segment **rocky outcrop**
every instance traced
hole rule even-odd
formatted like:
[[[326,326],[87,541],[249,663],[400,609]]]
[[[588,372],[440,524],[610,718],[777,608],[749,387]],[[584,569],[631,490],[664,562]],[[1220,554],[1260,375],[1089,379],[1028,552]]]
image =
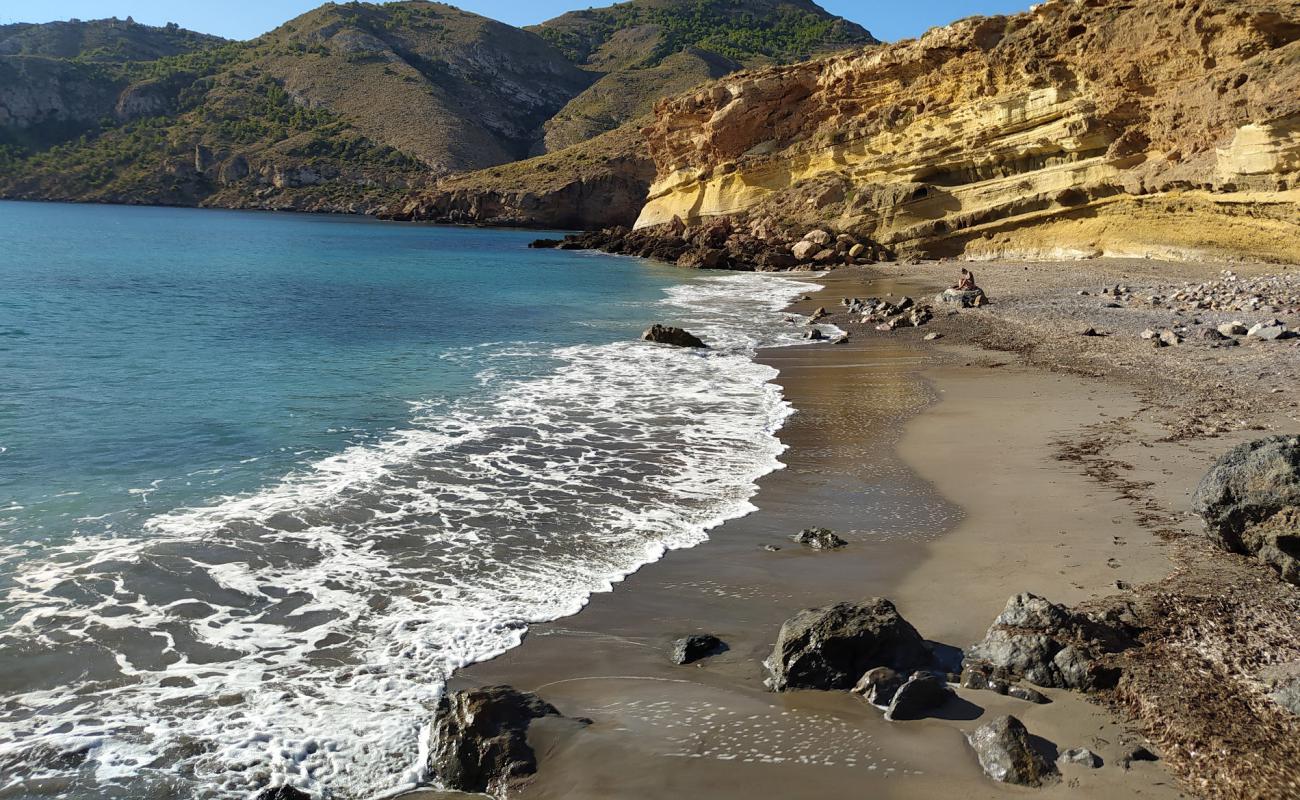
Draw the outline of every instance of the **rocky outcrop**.
[[[643,341],[675,346],[677,347],[702,349],[708,346],[697,337],[681,328],[667,326],[656,324],[642,334]]]
[[[437,780],[447,788],[460,791],[499,794],[536,771],[536,757],[527,740],[528,729],[537,719],[562,717],[555,708],[534,695],[520,692],[506,685],[448,693],[441,699],[436,710],[429,765]]]
[[[1211,539],[1228,551],[1252,556],[1276,569],[1284,580],[1300,585],[1300,436],[1273,436],[1238,446],[1219,459],[1198,485],[1192,500],[1192,508],[1204,521]]]
[[[828,607],[802,610],[782,625],[774,648],[766,663],[771,675],[767,685],[777,691],[796,689],[846,690],[853,688],[866,672],[876,667],[887,667],[897,672],[909,673],[930,663],[931,654],[922,637],[898,612],[889,600],[874,598],[861,603],[839,603]]]
[[[1046,258],[1101,256],[1300,258],[1300,9],[1286,0],[1150,0],[1146,2],[1051,0],[1022,15],[967,19],[895,45],[791,66],[742,73],[657,105],[655,122],[645,131],[658,172],[637,227],[661,226],[677,215],[691,225],[715,217],[776,217],[796,227],[826,222],[902,255]]]
[[[1113,686],[1119,675],[1105,663],[1104,656],[1122,651],[1134,644],[1131,634],[1118,622],[1100,619],[1070,610],[1031,593],[1022,593],[1012,597],[988,631],[985,639],[965,651],[965,669],[982,674],[985,683],[990,679],[1007,680],[1025,679],[1039,686],[1086,691]]]
[[[1058,776],[1055,765],[1036,749],[1028,731],[1020,720],[1012,716],[1001,716],[978,728],[968,736],[968,740],[986,774],[995,781],[1033,787],[1040,786]]]

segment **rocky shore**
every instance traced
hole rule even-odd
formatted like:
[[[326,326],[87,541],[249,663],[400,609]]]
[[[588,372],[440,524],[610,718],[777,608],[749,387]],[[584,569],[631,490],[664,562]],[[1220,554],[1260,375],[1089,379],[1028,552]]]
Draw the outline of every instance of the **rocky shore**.
[[[457,676],[460,687],[509,683],[588,720],[566,721],[548,711],[526,726],[538,772],[508,768],[510,784],[523,797],[663,796],[707,783],[719,798],[799,786],[832,793],[876,785],[851,768],[858,758],[893,760],[894,796],[930,796],[981,776],[979,797],[1009,797],[997,786],[1033,787],[1040,796],[1286,798],[1299,794],[1300,591],[1293,570],[1298,467],[1295,342],[1231,333],[1234,348],[1195,333],[1265,315],[1293,328],[1292,274],[1259,270],[1203,282],[1190,267],[1146,262],[1078,262],[1066,265],[995,264],[979,269],[989,305],[935,305],[926,331],[877,324],[866,306],[929,296],[950,277],[951,264],[879,265],[837,270],[818,279],[829,286],[796,306],[813,328],[823,321],[849,331],[849,344],[781,356],[782,382],[800,410],[788,431],[790,469],[764,481],[759,513],[716,530],[712,541],[647,568],[575,618],[536,629],[522,648]],[[922,545],[888,534],[858,498],[884,475],[859,448],[897,421],[927,401],[883,387],[825,404],[881,370],[882,359],[912,359],[889,384],[919,374],[946,399],[914,419],[899,451],[909,467],[961,502],[966,519]],[[831,756],[859,733],[873,736],[875,756]],[[1151,328],[1188,330],[1177,343],[1158,348],[1141,334]],[[650,767],[685,746],[688,756],[671,777]],[[807,762],[784,755],[787,736],[803,737]],[[749,714],[766,733],[752,734],[731,715]],[[832,730],[837,746],[810,744]],[[793,534],[797,520],[825,523]],[[914,495],[914,508],[938,508]]]

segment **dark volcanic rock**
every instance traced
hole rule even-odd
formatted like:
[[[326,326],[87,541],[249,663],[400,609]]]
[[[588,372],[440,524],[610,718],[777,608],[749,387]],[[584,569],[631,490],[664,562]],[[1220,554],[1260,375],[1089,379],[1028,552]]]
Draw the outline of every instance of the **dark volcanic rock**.
[[[725,650],[726,646],[718,637],[708,634],[696,634],[679,639],[674,642],[671,657],[674,664],[684,665]]]
[[[906,681],[906,677],[887,667],[877,667],[867,671],[851,691],[862,696],[875,706],[888,707],[897,691]]]
[[[846,546],[847,542],[827,528],[808,528],[793,537],[794,541],[814,549],[821,549],[825,550],[836,549]]]
[[[1012,597],[983,640],[966,652],[966,665],[976,672],[982,667],[987,675],[1005,680],[1025,679],[1040,686],[1088,691],[1113,686],[1119,675],[1098,661],[1104,655],[1121,651],[1133,645],[1131,635],[1118,624],[1075,612],[1030,593],[1023,593]]]
[[[696,336],[680,328],[664,326],[656,324],[643,333],[642,339],[646,341],[686,348],[707,348],[706,344]]]
[[[953,693],[944,680],[932,673],[917,673],[896,690],[884,717],[890,721],[919,719],[924,717],[930,711],[941,706],[949,700]]]
[[[917,631],[899,615],[892,603],[882,598],[874,598],[861,603],[840,603],[829,607],[803,610],[782,625],[776,644],[766,664],[773,675],[768,683],[776,692],[791,689],[849,690],[871,668],[882,666],[905,672],[926,666],[931,658],[929,650]]]
[[[257,795],[257,800],[310,800],[310,795],[300,790],[290,786],[280,786],[266,789]]]
[[[430,767],[439,780],[448,787],[459,791],[501,794],[514,782],[536,772],[536,757],[527,740],[528,728],[533,721],[545,717],[561,717],[556,709],[536,696],[518,691],[508,686],[494,686],[446,694],[439,703],[434,721],[433,750],[430,756]]]
[[[1058,775],[1055,765],[1034,749],[1028,731],[1019,720],[1011,716],[1003,716],[993,720],[977,729],[967,737],[985,773],[996,781],[1027,786],[1039,786]]]
[[[1253,556],[1276,569],[1284,580],[1300,585],[1300,436],[1272,436],[1236,447],[1219,459],[1201,481],[1192,498],[1192,508],[1205,522],[1210,538],[1227,551]]]

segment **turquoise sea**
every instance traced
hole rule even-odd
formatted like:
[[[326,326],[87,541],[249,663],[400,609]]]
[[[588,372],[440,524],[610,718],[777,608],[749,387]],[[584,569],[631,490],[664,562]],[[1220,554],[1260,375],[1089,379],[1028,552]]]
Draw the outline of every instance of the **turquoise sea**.
[[[781,309],[810,284],[770,275],[706,275],[619,257],[526,248],[537,232],[461,229],[332,217],[0,202],[0,797],[243,798],[282,782],[335,798],[369,798],[430,780],[421,760],[431,710],[450,671],[517,645],[529,623],[560,618],[668,549],[698,544],[721,521],[748,512],[757,477],[779,467],[778,429],[789,412],[770,369],[752,360],[759,347],[797,343],[802,327]],[[641,343],[637,334],[652,322],[684,324],[713,346],[697,353]]]

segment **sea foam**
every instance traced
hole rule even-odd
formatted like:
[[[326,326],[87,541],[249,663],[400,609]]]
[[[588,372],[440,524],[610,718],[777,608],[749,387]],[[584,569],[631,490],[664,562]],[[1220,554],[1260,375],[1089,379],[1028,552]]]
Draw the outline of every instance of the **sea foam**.
[[[685,325],[712,345],[704,352],[633,342],[555,349],[521,343],[467,348],[457,356],[480,362],[480,394],[448,405],[413,404],[409,426],[318,460],[260,491],[155,515],[134,535],[86,536],[17,558],[6,600],[12,624],[0,641],[6,652],[85,654],[85,672],[77,685],[40,686],[8,698],[0,713],[0,775],[25,793],[47,780],[76,796],[140,796],[159,791],[200,798],[241,798],[281,781],[338,798],[368,798],[425,783],[429,715],[452,671],[518,646],[529,624],[574,614],[591,598],[664,553],[704,542],[709,529],[750,511],[757,478],[780,467],[778,431],[791,410],[774,383],[776,371],[753,360],[758,348],[799,343],[804,328],[781,310],[811,284],[773,276],[735,275],[700,279],[668,290],[661,316]],[[521,364],[532,364],[530,378],[517,380]]]

